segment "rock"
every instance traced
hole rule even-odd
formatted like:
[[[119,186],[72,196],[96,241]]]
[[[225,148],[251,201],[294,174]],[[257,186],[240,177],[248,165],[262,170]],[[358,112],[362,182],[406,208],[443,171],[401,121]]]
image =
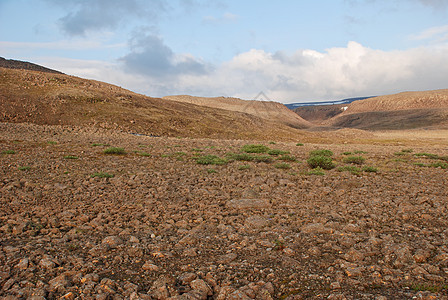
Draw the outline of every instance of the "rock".
[[[227,204],[228,206],[233,208],[240,209],[254,208],[256,209],[269,208],[271,205],[268,200],[258,199],[232,199],[234,200],[230,200]]]
[[[202,297],[200,298],[204,300],[207,299],[207,296],[211,296],[213,294],[211,289],[210,287],[204,280],[200,279],[196,279],[190,282],[190,286],[194,291],[198,291]]]
[[[21,259],[19,263],[16,265],[16,269],[17,268],[21,270],[24,270],[28,268],[29,263],[29,259],[28,258],[25,258]]]
[[[55,267],[56,265],[56,264],[52,259],[48,258],[44,258],[40,260],[39,265],[40,266],[47,269],[51,269]]]
[[[139,239],[138,238],[134,236],[130,236],[129,241],[131,243],[139,243]]]
[[[143,270],[148,271],[154,272],[159,271],[160,268],[156,265],[155,265],[153,261],[149,260],[150,261],[146,261],[145,263],[142,267]]]
[[[50,291],[52,291],[63,292],[68,285],[69,283],[68,279],[66,275],[63,274],[56,277],[49,281],[49,287]]]
[[[327,228],[321,223],[311,223],[313,224],[308,224],[302,227],[301,230],[302,233],[315,234],[328,234],[333,232],[333,229],[331,228]]]
[[[217,263],[220,264],[228,264],[236,259],[239,256],[235,253],[231,253],[223,255],[219,257],[218,256]]]
[[[189,285],[191,282],[197,278],[197,275],[195,273],[191,273],[191,272],[189,273],[184,273],[180,275],[178,279],[179,279],[181,283],[185,285]]]
[[[255,229],[259,229],[264,227],[268,225],[268,223],[267,219],[261,216],[256,215],[254,216],[250,216],[250,217],[246,219],[245,224],[247,227]]]
[[[118,246],[122,244],[124,242],[117,236],[108,236],[102,240],[102,244],[105,244],[113,248]]]

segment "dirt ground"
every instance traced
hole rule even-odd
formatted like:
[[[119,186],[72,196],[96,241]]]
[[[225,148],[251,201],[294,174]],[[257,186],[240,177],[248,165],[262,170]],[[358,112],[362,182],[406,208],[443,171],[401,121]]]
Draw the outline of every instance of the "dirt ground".
[[[282,155],[253,154],[260,162],[229,159],[229,153],[243,155],[242,146],[260,143],[252,141],[149,137],[89,128],[0,123],[0,298],[9,299],[448,299],[448,144],[446,132],[385,132],[367,133],[352,131],[335,132],[344,143],[332,144],[314,144],[304,141],[288,142],[261,142],[271,149],[290,152]],[[331,149],[336,167],[330,170],[311,170],[307,163],[311,150]],[[110,147],[122,147],[127,154],[109,156],[103,152]],[[350,156],[362,156],[361,166],[347,162]],[[210,165],[199,164],[201,158],[213,158]]]

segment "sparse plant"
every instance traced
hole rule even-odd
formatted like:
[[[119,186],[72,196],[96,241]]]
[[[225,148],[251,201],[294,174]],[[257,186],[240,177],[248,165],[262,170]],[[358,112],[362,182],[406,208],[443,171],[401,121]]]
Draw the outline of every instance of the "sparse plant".
[[[78,159],[78,157],[73,155],[68,155],[63,157],[65,158],[63,159],[73,159],[74,160]]]
[[[152,155],[150,153],[144,152],[139,152],[138,155],[145,157],[151,157]]]
[[[317,167],[307,172],[306,175],[316,175],[321,176],[325,175],[324,169],[320,167]]]
[[[355,149],[354,154],[367,154],[367,152],[365,151],[360,150],[356,150]]]
[[[351,155],[354,153],[352,152],[351,152],[347,151],[349,152],[344,152],[341,154],[346,155]]]
[[[274,245],[275,245],[273,249],[277,251],[280,251],[286,248],[285,243],[283,240],[279,240],[277,239],[273,241]]]
[[[13,154],[17,153],[13,150],[4,150],[6,151],[2,151],[2,154],[6,155],[9,154]]]
[[[280,169],[289,169],[292,167],[289,164],[285,163],[276,163],[274,166],[275,168]]]
[[[107,155],[125,155],[126,153],[126,152],[123,148],[115,147],[111,147],[104,150],[103,153]]]
[[[289,151],[285,151],[277,149],[272,149],[268,151],[267,154],[275,156],[288,154],[290,153]]]
[[[304,146],[304,144],[302,143],[297,143],[296,146]]]
[[[342,166],[337,168],[337,170],[341,172],[346,171],[347,171],[353,174],[358,175],[361,171],[361,169],[355,166],[351,166],[347,165],[348,166]]]
[[[408,153],[402,152],[395,152],[394,155],[399,156],[403,156],[407,154]]]
[[[308,166],[309,165],[312,169],[321,168],[327,170],[333,169],[335,166],[330,156],[318,155],[314,155],[307,159]]]
[[[271,141],[270,140],[269,144],[275,145],[276,143],[277,142]]]
[[[55,141],[48,141],[47,143],[50,145],[55,145],[58,143]]]
[[[404,153],[411,153],[415,150],[408,148],[406,149],[402,149],[401,152]]]
[[[297,161],[296,157],[289,155],[283,155],[281,156],[277,159],[284,161],[288,161],[293,162]]]
[[[215,155],[204,155],[196,158],[196,162],[197,164],[208,165],[223,165],[227,163],[228,161]]]
[[[314,150],[309,153],[310,156],[324,156],[329,157],[333,156],[333,152],[331,150],[323,149],[317,149],[319,150]]]
[[[268,150],[269,152],[269,147],[265,146],[266,145],[256,144],[247,144],[249,145],[244,145],[241,150],[244,152],[249,153],[266,153]]]
[[[29,166],[24,166],[17,168],[21,171],[26,171],[31,169],[31,167]]]
[[[252,167],[249,165],[242,165],[238,167],[238,170],[248,170]]]
[[[365,162],[365,158],[361,156],[349,156],[343,159],[345,160],[342,160],[346,163],[356,164],[360,165],[364,163]]]
[[[427,153],[415,153],[414,155],[417,157],[425,157],[431,159],[439,159],[439,156],[435,154]]]
[[[207,169],[207,173],[211,174],[216,173],[218,172],[214,169]]]
[[[443,162],[435,162],[437,163],[433,163],[429,165],[430,167],[437,168],[446,169],[448,168],[448,164]]]
[[[375,167],[369,166],[364,166],[362,169],[362,171],[367,172],[373,173],[377,173],[378,171],[379,170]]]
[[[195,152],[203,152],[203,150],[198,148],[193,148],[192,151]]]
[[[272,162],[273,158],[268,155],[263,155],[259,156],[254,156],[254,157],[253,161],[257,162],[261,162],[268,163]]]
[[[114,176],[115,175],[103,172],[98,172],[93,174],[90,176],[93,178],[97,177],[100,178],[113,178]]]

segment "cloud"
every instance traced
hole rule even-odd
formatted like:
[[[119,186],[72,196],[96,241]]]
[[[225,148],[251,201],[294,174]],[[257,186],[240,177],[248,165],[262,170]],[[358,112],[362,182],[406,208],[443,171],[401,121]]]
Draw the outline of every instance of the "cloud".
[[[438,43],[447,41],[448,39],[448,25],[444,25],[446,26],[442,26],[434,27],[430,28],[410,37],[411,40],[433,40],[434,42],[438,42]]]
[[[91,31],[112,29],[116,28],[126,20],[137,18],[154,21],[157,20],[157,15],[162,12],[166,11],[168,7],[165,1],[161,0],[151,0],[147,1],[137,0],[66,0],[62,1],[56,0],[46,0],[54,5],[57,5],[69,10],[68,14],[58,20],[58,23],[63,32],[72,36],[82,36]]]
[[[448,1],[446,0],[419,0],[417,1],[426,6],[429,6],[433,8],[438,10],[442,9],[446,9],[448,6]]]
[[[187,54],[175,54],[163,41],[160,37],[140,31],[133,36],[130,41],[131,52],[118,60],[124,65],[125,70],[130,73],[136,73],[153,77],[175,77],[187,74],[195,74],[197,75],[206,73],[207,69],[205,64],[191,55]]]
[[[280,52],[271,53],[260,49],[255,49],[242,53],[219,65],[211,66],[190,55],[174,53],[160,38],[152,35],[140,35],[132,43],[132,52],[117,63],[108,63],[85,61],[77,61],[51,62],[47,65],[66,73],[113,83],[134,91],[157,97],[176,94],[187,94],[199,96],[234,96],[252,100],[260,91],[264,91],[270,99],[285,103],[301,101],[309,101],[339,99],[358,96],[382,95],[412,90],[426,90],[447,88],[448,68],[448,46],[423,47],[400,51],[383,51],[366,47],[356,42],[350,42],[344,47],[334,47],[321,52],[310,49],[298,50],[292,53]]]

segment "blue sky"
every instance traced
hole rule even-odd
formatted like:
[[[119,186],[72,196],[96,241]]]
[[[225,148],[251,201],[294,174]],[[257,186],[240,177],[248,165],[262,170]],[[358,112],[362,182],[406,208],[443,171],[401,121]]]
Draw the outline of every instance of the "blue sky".
[[[188,94],[200,96],[234,96],[250,100],[262,91],[272,99],[283,103],[339,99],[343,98],[394,93],[403,91],[448,88],[448,0],[281,0],[275,1],[253,0],[0,0],[0,57],[30,61],[54,68],[71,75],[109,82],[143,94],[157,97],[176,94]]]

